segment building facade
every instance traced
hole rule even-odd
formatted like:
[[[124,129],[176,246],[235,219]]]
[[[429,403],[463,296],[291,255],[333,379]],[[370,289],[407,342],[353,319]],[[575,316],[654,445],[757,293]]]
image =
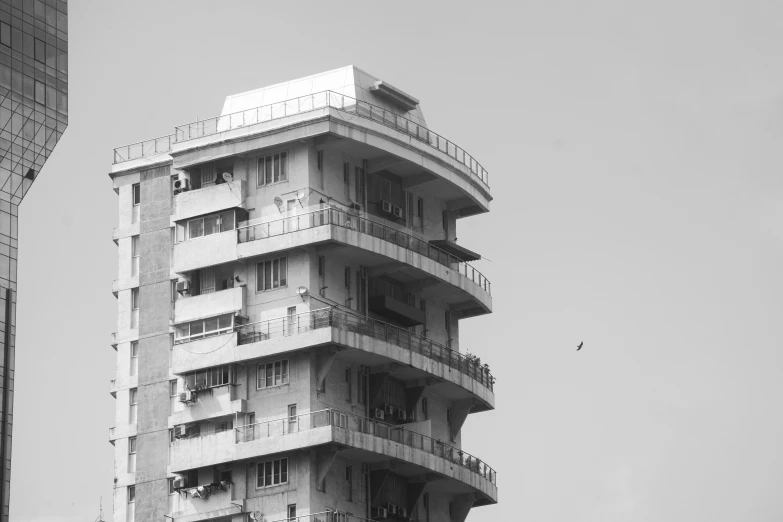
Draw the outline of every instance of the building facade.
[[[17,286],[18,208],[68,124],[67,95],[68,91],[67,16],[67,2],[63,0],[0,0],[0,326],[2,330],[0,341],[0,431],[0,505],[2,509],[2,521],[7,521],[9,516],[13,414],[15,331],[15,309]]]
[[[488,366],[459,346],[459,320],[491,312],[490,282],[469,262],[481,257],[456,243],[457,219],[489,211],[490,196],[486,170],[469,154],[427,127],[418,99],[352,66],[227,97],[221,116],[177,127],[172,135],[116,149],[111,175],[118,197],[118,275],[113,290],[118,299],[118,328],[111,341],[117,353],[117,372],[110,389],[116,400],[116,424],[109,432],[115,451],[114,520],[234,521],[294,519],[304,522],[364,520],[464,521],[471,508],[497,502],[495,469],[462,449],[460,430],[469,414],[494,409],[493,379]]]

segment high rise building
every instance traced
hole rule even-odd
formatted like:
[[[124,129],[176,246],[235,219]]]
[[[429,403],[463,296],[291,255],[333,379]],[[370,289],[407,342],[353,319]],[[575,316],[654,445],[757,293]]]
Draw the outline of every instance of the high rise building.
[[[2,328],[0,339],[0,388],[2,395],[0,402],[0,501],[3,522],[9,517],[15,348],[15,308],[17,287],[18,207],[67,126],[68,61],[67,46],[67,0],[0,0],[0,324]]]
[[[488,366],[459,346],[459,320],[491,312],[490,283],[471,263],[481,257],[457,243],[457,219],[489,211],[490,196],[486,170],[463,149],[428,128],[416,97],[352,66],[227,97],[220,117],[175,127],[175,134],[116,149],[111,175],[118,197],[119,223],[114,233],[120,268],[113,288],[118,300],[118,325],[112,341],[117,353],[117,373],[110,390],[116,399],[116,426],[109,431],[115,450],[114,521],[232,521],[297,519],[302,522],[340,522],[370,519],[464,522],[471,508],[497,502],[496,473],[487,463],[463,450],[460,431],[469,414],[494,409],[493,379]]]

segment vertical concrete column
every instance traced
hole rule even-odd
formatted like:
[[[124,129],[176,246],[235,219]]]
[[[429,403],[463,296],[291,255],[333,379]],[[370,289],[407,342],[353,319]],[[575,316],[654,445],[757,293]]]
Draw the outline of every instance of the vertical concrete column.
[[[140,287],[138,387],[139,391],[137,421],[138,422],[135,521],[163,520],[168,511],[168,487],[167,472],[169,441],[167,422],[170,410],[169,386],[168,382],[171,341],[169,326],[172,310],[171,285],[170,281],[171,241],[170,221],[172,197],[169,166],[165,166],[141,172],[141,183],[139,283]]]

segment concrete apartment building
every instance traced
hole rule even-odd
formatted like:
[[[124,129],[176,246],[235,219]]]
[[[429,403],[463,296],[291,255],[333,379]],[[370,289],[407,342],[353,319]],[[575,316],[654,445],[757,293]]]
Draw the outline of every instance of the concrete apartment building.
[[[18,209],[24,197],[37,177],[68,124],[68,65],[67,2],[63,0],[0,0],[0,331],[0,431],[0,491],[1,521],[5,522],[9,517],[13,412],[18,241]]]
[[[116,424],[109,432],[115,451],[114,521],[299,521],[412,520],[427,522],[463,522],[472,508],[497,502],[496,472],[488,464],[462,449],[460,431],[469,414],[494,409],[493,379],[488,366],[459,346],[459,320],[491,312],[490,282],[468,262],[481,257],[456,243],[458,219],[489,211],[488,174],[471,155],[427,127],[418,99],[354,67],[348,67],[227,97],[220,117],[176,127],[175,134],[116,149],[111,175],[118,198],[118,276],[112,289],[118,300],[118,323],[111,341],[117,353],[117,372],[110,389],[116,400]]]

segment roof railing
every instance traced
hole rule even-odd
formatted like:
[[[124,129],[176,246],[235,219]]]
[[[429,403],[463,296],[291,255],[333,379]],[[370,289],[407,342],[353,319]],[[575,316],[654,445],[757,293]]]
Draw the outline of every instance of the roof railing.
[[[443,153],[464,165],[477,180],[489,187],[488,173],[475,158],[453,142],[427,128],[423,125],[392,110],[363,101],[331,90],[327,90],[266,105],[177,126],[173,135],[116,148],[114,152],[114,164],[171,150],[172,143],[178,143],[230,130],[300,114],[328,107],[374,121],[403,133]]]

